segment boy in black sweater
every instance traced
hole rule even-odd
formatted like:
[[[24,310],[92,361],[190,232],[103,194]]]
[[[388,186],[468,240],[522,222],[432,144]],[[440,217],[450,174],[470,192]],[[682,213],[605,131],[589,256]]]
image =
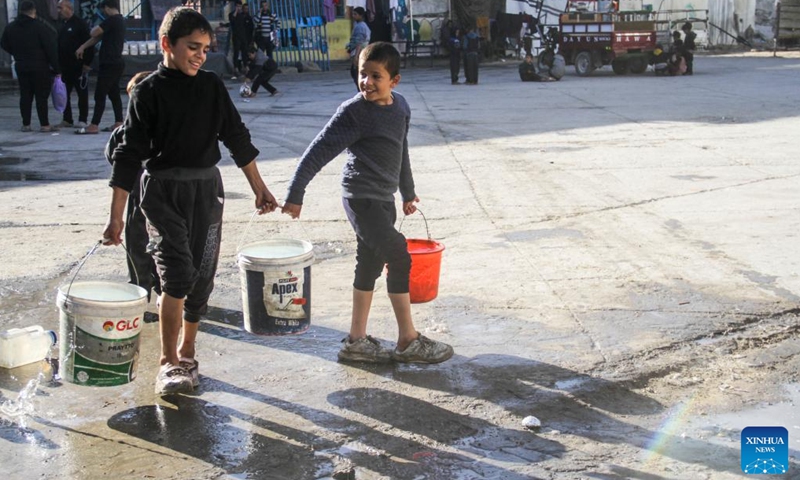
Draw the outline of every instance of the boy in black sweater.
[[[365,47],[359,55],[358,80],[360,93],[343,103],[304,153],[289,187],[288,195],[282,210],[293,218],[300,217],[306,186],[320,169],[345,149],[348,157],[343,174],[343,207],[357,237],[357,245],[351,329],[338,355],[339,361],[425,363],[440,363],[454,355],[451,346],[428,338],[417,332],[412,321],[409,290],[411,259],[404,236],[395,229],[396,213],[394,194],[399,188],[403,203],[403,211],[406,215],[416,212],[416,196],[409,158],[407,136],[410,119],[410,108],[405,99],[393,90],[399,82],[400,55],[390,42],[376,42]],[[398,342],[394,351],[383,348],[377,340],[365,333],[376,279],[381,276],[384,266],[388,266],[387,289],[398,326]]]
[[[145,215],[150,241],[148,248],[155,260],[162,292],[159,310],[161,342],[160,368],[156,381],[156,394],[189,393],[199,382],[195,343],[200,317],[206,312],[218,261],[224,193],[217,164],[221,158],[218,141],[223,142],[246,177],[255,195],[255,205],[261,213],[275,211],[277,202],[264,183],[256,166],[257,149],[251,144],[249,132],[242,122],[222,81],[213,73],[201,70],[211,43],[212,30],[207,20],[192,8],[176,7],[167,12],[159,31],[164,58],[157,70],[133,89],[121,142],[112,152],[113,165],[110,185],[113,189],[110,217],[103,233],[105,245],[119,245],[124,225],[123,214],[128,193],[135,183],[142,161],[147,161],[141,180],[141,208]],[[182,326],[183,338],[177,344]]]

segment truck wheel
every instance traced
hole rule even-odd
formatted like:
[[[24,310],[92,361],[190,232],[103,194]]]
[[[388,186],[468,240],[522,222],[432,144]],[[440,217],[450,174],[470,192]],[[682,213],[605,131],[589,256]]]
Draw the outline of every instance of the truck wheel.
[[[645,72],[647,68],[647,63],[644,57],[640,56],[635,56],[630,59],[628,63],[630,71],[635,74],[641,74]]]
[[[613,72],[618,75],[625,75],[628,71],[628,64],[626,60],[622,59],[614,59],[611,64]]]
[[[577,54],[574,62],[576,73],[580,76],[587,76],[594,70],[590,53],[587,51],[582,51]]]
[[[540,54],[538,58],[538,67],[541,72],[549,72],[553,65],[554,58],[554,54],[551,50],[546,50]]]

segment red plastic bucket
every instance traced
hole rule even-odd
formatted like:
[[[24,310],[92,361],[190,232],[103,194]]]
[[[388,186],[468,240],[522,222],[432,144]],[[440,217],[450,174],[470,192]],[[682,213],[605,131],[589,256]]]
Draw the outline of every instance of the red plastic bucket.
[[[443,244],[432,240],[414,239],[407,239],[408,250],[412,260],[409,289],[411,303],[424,303],[437,298],[438,292],[442,253],[445,248]]]

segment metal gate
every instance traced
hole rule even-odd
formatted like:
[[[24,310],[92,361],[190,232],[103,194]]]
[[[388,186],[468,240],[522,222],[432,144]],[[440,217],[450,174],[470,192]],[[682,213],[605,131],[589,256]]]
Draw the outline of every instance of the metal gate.
[[[276,62],[283,66],[292,66],[299,62],[314,62],[321,70],[326,71],[330,69],[330,64],[327,40],[327,31],[322,0],[272,0],[271,9],[281,22],[278,45],[273,55]]]

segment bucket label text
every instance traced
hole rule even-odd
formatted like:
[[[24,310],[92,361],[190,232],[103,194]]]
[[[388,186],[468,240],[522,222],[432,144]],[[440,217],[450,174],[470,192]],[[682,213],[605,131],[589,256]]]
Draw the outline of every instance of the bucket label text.
[[[267,314],[272,317],[288,319],[298,319],[306,317],[303,307],[306,303],[303,295],[305,281],[304,270],[298,272],[290,271],[270,271],[264,272],[264,286],[263,297]]]

